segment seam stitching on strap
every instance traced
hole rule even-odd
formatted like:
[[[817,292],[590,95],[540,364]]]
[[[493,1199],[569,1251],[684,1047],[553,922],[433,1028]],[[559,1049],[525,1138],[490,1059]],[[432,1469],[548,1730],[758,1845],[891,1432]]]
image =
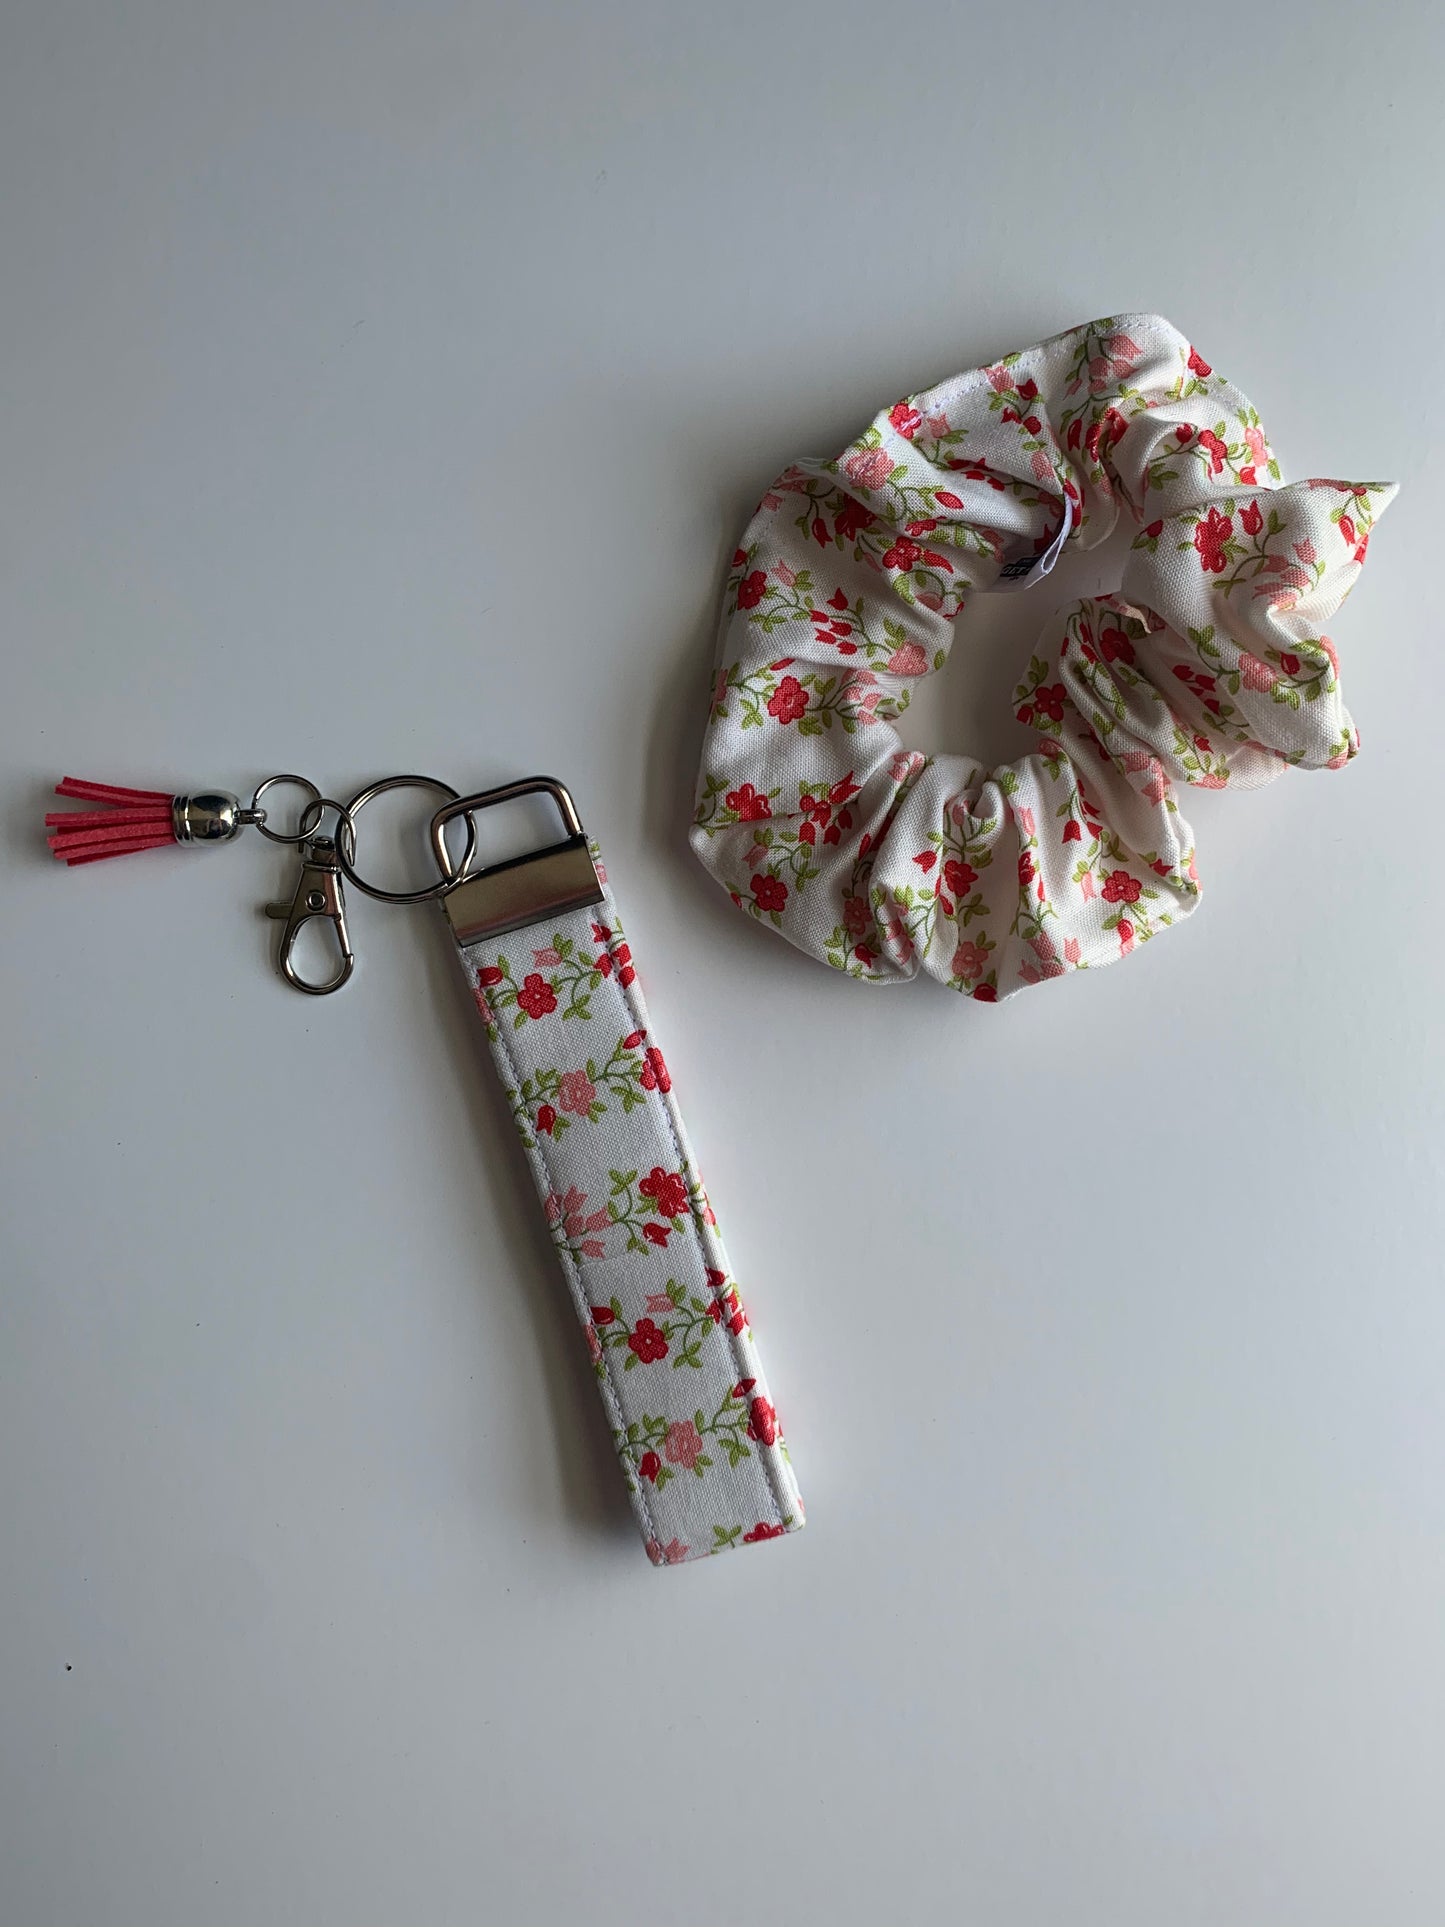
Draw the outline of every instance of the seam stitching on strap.
[[[553,1244],[574,1294],[580,1317],[590,1319],[589,1303],[583,1281],[581,1266],[566,1245],[554,1239]],[[607,1349],[603,1345],[601,1355],[604,1376],[600,1381],[609,1411],[625,1441],[626,1425]],[[627,1473],[630,1494],[651,1540],[661,1543],[659,1530],[638,1477],[629,1465]],[[518,1134],[535,1176],[539,1171],[546,1184],[543,1200],[559,1191],[554,1175],[535,1137],[530,1145]],[[522,1079],[500,1026],[497,1022],[497,1037],[489,1043],[502,1061],[509,1079],[520,1090]]]
[[[755,1445],[768,1499],[772,1507],[775,1522],[782,1526],[786,1516],[782,1501],[782,1494],[769,1448],[757,1439]],[[657,1093],[669,1137],[684,1172],[695,1163],[684,1148],[680,1131],[680,1112],[676,1112],[669,1093]],[[726,1255],[690,1196],[689,1217],[695,1240],[704,1260],[713,1254],[726,1259]],[[634,1027],[652,1035],[647,1020],[650,1015],[633,985],[621,985],[619,974],[615,979],[629,1013],[635,1019]],[[738,1338],[724,1322],[720,1320],[736,1372],[735,1381],[751,1374],[746,1369],[751,1362],[740,1349]],[[621,927],[614,903],[609,894],[606,900],[613,914],[613,924],[618,932]],[[608,949],[612,955],[616,934],[609,930]],[[706,1197],[706,1189],[698,1169],[698,1183]],[[719,1267],[728,1276],[726,1263]],[[715,1254],[711,1248],[715,1243],[718,1247]],[[614,955],[614,973],[618,969]]]

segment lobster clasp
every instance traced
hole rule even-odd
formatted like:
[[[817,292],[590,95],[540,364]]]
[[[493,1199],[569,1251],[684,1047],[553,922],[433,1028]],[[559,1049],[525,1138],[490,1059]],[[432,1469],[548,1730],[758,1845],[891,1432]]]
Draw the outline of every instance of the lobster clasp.
[[[352,973],[355,961],[349,938],[342,875],[334,838],[315,834],[301,844],[302,869],[292,901],[266,905],[265,916],[284,922],[278,953],[278,967],[285,980],[296,990],[313,995],[326,995],[342,988]],[[309,982],[296,971],[293,954],[301,928],[315,917],[327,920],[334,930],[340,961],[339,969],[328,981]]]

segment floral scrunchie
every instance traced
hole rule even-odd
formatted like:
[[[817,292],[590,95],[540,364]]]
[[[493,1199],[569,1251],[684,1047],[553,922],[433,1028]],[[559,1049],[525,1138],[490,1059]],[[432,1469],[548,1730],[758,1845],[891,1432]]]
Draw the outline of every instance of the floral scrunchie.
[[[768,490],[733,559],[692,844],[739,906],[807,952],[864,981],[899,981],[919,969],[984,1002],[1073,969],[1110,962],[1194,909],[1199,893],[1192,840],[1174,785],[1251,787],[1291,766],[1340,768],[1359,746],[1340,692],[1334,646],[1320,630],[1349,592],[1394,485],[1314,479],[1285,485],[1255,409],[1162,317],[1138,314],[1092,322],[892,406],[836,460],[795,463]],[[1035,752],[992,771],[963,756],[905,751],[888,722],[907,706],[912,681],[942,665],[968,592],[1026,588],[1047,573],[1065,547],[1092,548],[1115,529],[1122,504],[1138,525],[1119,592],[1079,601],[1049,621],[1015,699],[1017,716],[1041,735]]]

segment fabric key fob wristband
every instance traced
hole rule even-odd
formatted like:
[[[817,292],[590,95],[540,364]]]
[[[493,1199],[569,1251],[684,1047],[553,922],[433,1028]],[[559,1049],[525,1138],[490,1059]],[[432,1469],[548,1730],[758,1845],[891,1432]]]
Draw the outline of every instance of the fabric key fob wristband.
[[[798,1530],[805,1514],[746,1316],[680,1115],[672,1079],[650,1022],[598,851],[584,837],[566,791],[546,778],[459,800],[442,814],[448,819],[532,790],[552,794],[571,833],[563,844],[470,875],[443,900],[591,1356],[613,1438],[650,1560],[668,1565]]]

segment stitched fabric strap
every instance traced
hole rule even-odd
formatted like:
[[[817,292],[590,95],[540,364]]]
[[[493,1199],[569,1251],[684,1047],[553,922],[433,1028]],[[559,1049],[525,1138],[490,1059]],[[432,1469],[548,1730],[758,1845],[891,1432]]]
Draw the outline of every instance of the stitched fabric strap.
[[[594,846],[591,855],[605,894],[602,904],[468,945],[460,952],[538,1189],[563,1272],[587,1341],[613,1437],[650,1559],[666,1565],[800,1529],[803,1507],[745,1313],[681,1119],[669,1071],[645,1010],[630,952]]]
[[[1137,315],[1092,322],[890,407],[837,458],[790,466],[766,494],[733,559],[692,843],[697,855],[743,909],[809,953],[865,981],[898,981],[924,970],[985,1002],[1070,970],[1110,962],[1193,910],[1200,895],[1193,842],[1175,785],[1252,787],[1291,767],[1340,768],[1359,743],[1340,692],[1335,648],[1321,630],[1351,587],[1394,485],[1316,479],[1286,485],[1254,407],[1164,319]],[[968,592],[1024,588],[1042,578],[1065,549],[1094,547],[1125,511],[1137,526],[1119,592],[1079,601],[1048,623],[1015,700],[1017,718],[1039,733],[1037,751],[991,771],[965,756],[905,752],[891,727],[917,678],[941,666]]]

